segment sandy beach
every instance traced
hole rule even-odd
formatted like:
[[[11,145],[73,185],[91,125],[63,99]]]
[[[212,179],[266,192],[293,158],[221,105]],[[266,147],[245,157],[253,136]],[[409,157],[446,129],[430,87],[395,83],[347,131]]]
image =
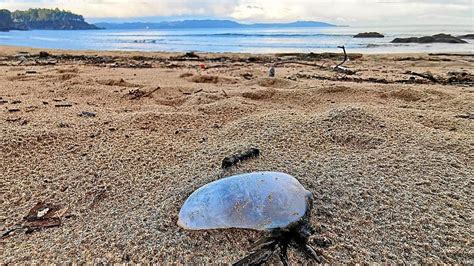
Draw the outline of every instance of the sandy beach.
[[[410,54],[373,55],[349,54],[351,60],[343,65],[357,73],[349,75],[331,70],[343,59],[343,54],[201,54],[184,56],[178,53],[72,51],[48,50],[40,55],[40,49],[1,46],[0,51],[0,221],[0,264],[85,262],[122,263],[128,262],[177,263],[232,263],[247,254],[252,245],[264,233],[245,230],[185,231],[176,225],[180,207],[191,193],[201,186],[225,176],[256,171],[281,171],[295,176],[315,197],[311,223],[317,232],[309,241],[314,244],[323,237],[332,244],[317,250],[328,263],[362,263],[366,262],[474,264],[473,180],[474,55]],[[60,206],[59,226],[27,231],[25,217],[38,202]],[[262,155],[225,170],[221,168],[222,158],[253,147],[260,149]],[[292,249],[289,256],[292,263],[306,263],[306,259]],[[271,65],[276,65],[276,78],[267,77]]]

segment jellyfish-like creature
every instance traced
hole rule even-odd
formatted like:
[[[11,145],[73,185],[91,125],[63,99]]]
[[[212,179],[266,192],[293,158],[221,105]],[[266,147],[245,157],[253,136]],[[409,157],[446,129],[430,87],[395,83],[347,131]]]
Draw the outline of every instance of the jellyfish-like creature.
[[[297,179],[287,174],[275,172],[257,172],[224,178],[206,185],[195,191],[186,201],[180,211],[178,225],[186,230],[202,230],[236,228],[270,232],[268,236],[258,241],[251,254],[240,260],[234,265],[261,264],[269,260],[277,252],[284,265],[288,265],[287,251],[289,247],[293,247],[317,262],[322,261],[315,251],[308,243],[308,239],[314,231],[309,223],[309,218],[312,206],[312,194],[302,186]]]

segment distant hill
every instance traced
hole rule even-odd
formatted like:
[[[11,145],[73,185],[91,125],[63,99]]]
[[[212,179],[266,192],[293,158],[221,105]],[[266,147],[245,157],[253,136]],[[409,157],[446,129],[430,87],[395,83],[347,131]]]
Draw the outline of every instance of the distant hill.
[[[123,23],[96,23],[95,25],[102,28],[109,29],[174,29],[217,28],[284,28],[307,27],[336,27],[336,25],[323,22],[301,21],[290,23],[266,23],[248,24],[244,24],[228,20],[185,20],[181,21],[164,22],[152,23],[141,22]]]
[[[99,29],[99,27],[86,23],[82,15],[78,15],[68,11],[61,10],[57,9],[29,9],[25,11],[19,11],[11,12],[4,9],[0,11],[0,30],[4,31],[13,30],[37,30],[35,29],[44,30],[86,30]]]

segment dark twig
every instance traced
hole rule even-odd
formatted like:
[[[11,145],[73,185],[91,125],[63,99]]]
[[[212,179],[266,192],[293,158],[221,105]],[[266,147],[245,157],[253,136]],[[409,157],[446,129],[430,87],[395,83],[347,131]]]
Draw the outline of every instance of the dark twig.
[[[404,73],[407,74],[424,78],[429,80],[433,82],[434,83],[439,83],[439,80],[434,77],[431,73],[419,73],[411,71],[408,71]]]
[[[348,75],[354,75],[356,72],[352,70],[348,69],[350,68],[343,67],[343,64],[347,62],[348,60],[348,56],[346,51],[345,46],[339,46],[337,47],[343,49],[344,55],[344,60],[340,63],[334,67],[334,69],[337,73],[338,72]]]
[[[335,67],[336,69],[342,66],[348,59],[347,53],[345,47],[346,46],[339,46],[337,47],[343,49],[344,55],[344,60],[339,64]]]

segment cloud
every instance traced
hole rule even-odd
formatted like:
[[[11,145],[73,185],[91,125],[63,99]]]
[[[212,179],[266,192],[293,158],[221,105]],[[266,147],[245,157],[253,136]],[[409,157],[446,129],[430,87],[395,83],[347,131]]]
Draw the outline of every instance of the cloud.
[[[243,22],[314,20],[348,24],[370,24],[374,23],[391,24],[457,24],[472,25],[474,12],[472,0],[416,0],[412,1],[406,0],[47,0],[46,0],[0,0],[0,8],[15,9],[26,9],[32,7],[58,7],[82,14],[87,18],[110,18],[151,17],[155,16],[162,17],[183,17],[187,16],[198,17],[218,17],[232,18]]]

